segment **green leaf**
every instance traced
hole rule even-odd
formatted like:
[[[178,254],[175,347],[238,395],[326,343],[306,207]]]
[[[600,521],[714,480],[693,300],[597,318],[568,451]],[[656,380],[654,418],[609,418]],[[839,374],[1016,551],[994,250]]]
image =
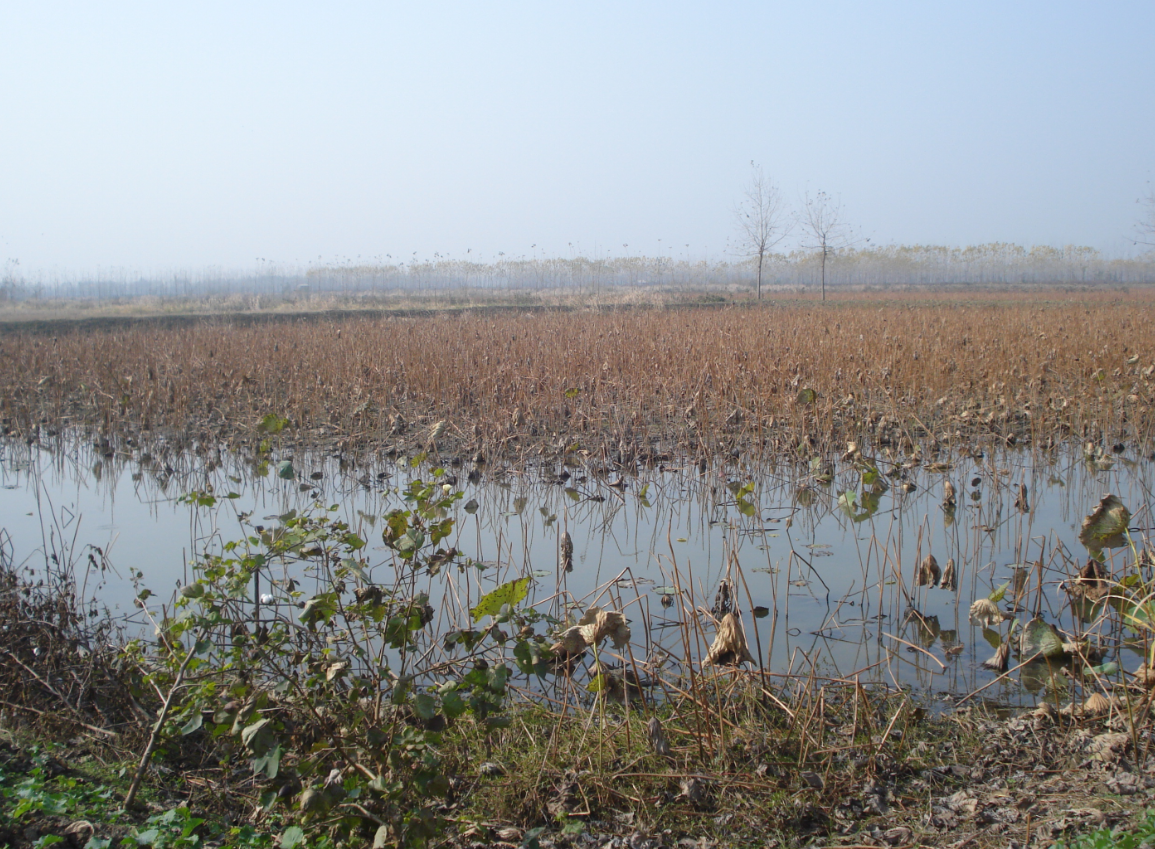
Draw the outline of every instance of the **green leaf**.
[[[277,465],[277,474],[281,479],[288,480],[293,480],[295,477],[295,471],[292,462],[289,460],[282,460]]]
[[[743,516],[752,517],[756,515],[757,511],[754,505],[744,498],[738,498],[736,502],[739,511]]]
[[[289,419],[281,417],[274,413],[268,413],[260,422],[257,427],[258,431],[270,434],[276,434],[281,432],[289,423]]]
[[[266,775],[270,779],[276,778],[279,770],[279,766],[283,753],[283,749],[278,743],[263,755],[254,759],[253,764],[254,773]]]
[[[198,711],[192,716],[180,730],[181,736],[186,736],[200,729],[203,724],[203,715]]]
[[[292,849],[304,843],[305,837],[303,829],[298,826],[289,826],[282,834],[279,846],[283,849]]]
[[[1084,668],[1083,675],[1093,675],[1110,676],[1119,672],[1120,666],[1117,662],[1113,661],[1108,662],[1097,666],[1089,666]]]
[[[524,600],[527,595],[531,578],[527,576],[504,584],[485,595],[471,611],[474,621],[480,621],[484,616],[497,614],[504,605],[514,606]]]
[[[262,730],[270,722],[270,718],[263,718],[249,725],[244,728],[241,733],[242,743],[251,749],[255,751],[260,742],[258,736]]]
[[[564,394],[567,399],[572,399],[576,397],[580,394],[580,389],[576,387],[573,387],[566,390]]]
[[[433,696],[427,693],[420,693],[415,696],[413,704],[415,713],[423,720],[431,720],[437,713],[437,703]]]
[[[990,601],[996,604],[1002,601],[1009,586],[1009,582],[1006,582],[993,591],[988,597]]]
[[[796,402],[800,405],[809,405],[815,403],[817,398],[817,394],[815,390],[811,388],[803,388],[798,391],[796,398]]]

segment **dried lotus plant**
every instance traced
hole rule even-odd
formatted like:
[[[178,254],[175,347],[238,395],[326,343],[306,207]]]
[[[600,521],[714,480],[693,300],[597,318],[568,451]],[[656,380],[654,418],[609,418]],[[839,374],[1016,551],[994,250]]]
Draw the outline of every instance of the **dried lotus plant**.
[[[740,623],[736,615],[731,612],[725,614],[721,621],[716,635],[703,665],[738,665],[748,662],[754,662],[754,658],[749,652],[745,636]]]
[[[1067,589],[1073,595],[1087,599],[1093,602],[1103,598],[1110,590],[1109,576],[1103,564],[1091,556],[1081,569],[1075,581]]]
[[[1155,688],[1155,669],[1145,663],[1137,668],[1134,674],[1135,682],[1146,689],[1150,689]]]
[[[996,603],[987,598],[983,598],[975,601],[970,607],[969,616],[970,621],[988,628],[997,628],[1002,622],[1004,618]]]
[[[939,584],[940,588],[950,591],[957,591],[957,578],[954,558],[949,558],[942,572]]]
[[[1001,673],[1006,672],[1008,668],[1011,645],[1009,641],[1003,641],[996,650],[994,655],[981,663],[981,667]]]
[[[1019,483],[1017,487],[1014,505],[1016,509],[1023,513],[1028,513],[1030,510],[1027,486],[1023,483]]]
[[[945,510],[953,510],[956,506],[956,492],[952,482],[948,479],[943,482],[943,492],[942,505]]]
[[[941,575],[941,571],[936,559],[932,554],[928,554],[923,560],[920,565],[916,575],[916,585],[933,587],[937,585]]]
[[[1113,701],[1107,697],[1100,693],[1095,693],[1086,699],[1083,705],[1083,713],[1090,716],[1099,716],[1110,712],[1113,706]]]
[[[616,649],[620,650],[626,647],[630,639],[631,631],[622,612],[603,610],[596,606],[589,608],[578,623],[562,632],[550,649],[558,662],[571,664],[588,649],[597,646],[608,637]]]

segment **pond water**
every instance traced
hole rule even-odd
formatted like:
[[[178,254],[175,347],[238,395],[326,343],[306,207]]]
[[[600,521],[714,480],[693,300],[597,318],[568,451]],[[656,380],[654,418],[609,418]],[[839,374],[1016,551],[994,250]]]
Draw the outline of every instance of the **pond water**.
[[[677,626],[695,609],[705,624],[721,579],[731,578],[751,652],[771,675],[817,675],[914,688],[927,696],[956,698],[974,692],[998,677],[982,666],[1008,627],[991,631],[968,620],[970,605],[1009,583],[1002,606],[1022,624],[1037,614],[1072,636],[1090,628],[1110,659],[1133,671],[1143,658],[1137,636],[1110,615],[1077,617],[1060,582],[1071,580],[1088,557],[1077,536],[1083,519],[1109,491],[1129,506],[1136,545],[1146,542],[1154,462],[1131,453],[1086,455],[1079,447],[1039,454],[1010,450],[914,463],[880,449],[849,457],[753,469],[737,463],[702,469],[697,465],[654,469],[623,479],[596,477],[576,465],[551,464],[519,474],[484,470],[471,481],[468,466],[447,466],[439,479],[462,491],[451,544],[488,568],[425,579],[442,630],[462,626],[461,618],[483,593],[518,576],[533,576],[526,604],[562,619],[595,605],[623,610],[632,624],[634,656],[653,660],[693,631]],[[264,466],[224,450],[178,451],[159,444],[114,451],[76,437],[47,444],[0,443],[0,552],[15,565],[36,571],[50,558],[74,565],[81,590],[130,624],[139,613],[133,602],[143,584],[162,602],[188,580],[194,556],[244,535],[238,513],[273,526],[284,513],[329,507],[368,542],[368,560],[385,574],[393,556],[381,541],[381,515],[401,503],[396,491],[415,479],[433,479],[431,464],[385,461],[352,467],[338,456],[297,451],[267,457]],[[983,697],[1014,704],[1030,703],[1057,679],[1034,668],[1021,670],[983,691]],[[927,554],[954,562],[957,590],[916,586],[917,566]],[[211,511],[180,500],[191,490],[237,495]],[[1117,578],[1136,568],[1131,549],[1107,550],[1107,566]],[[564,530],[574,539],[573,570],[560,569],[558,544]],[[710,624],[693,634],[690,654],[700,660],[714,634]],[[957,509],[943,508],[943,484],[949,480],[956,490]],[[292,481],[276,473],[286,459],[294,466]],[[1020,484],[1026,486],[1027,504],[1016,503]],[[679,604],[660,603],[677,588]]]

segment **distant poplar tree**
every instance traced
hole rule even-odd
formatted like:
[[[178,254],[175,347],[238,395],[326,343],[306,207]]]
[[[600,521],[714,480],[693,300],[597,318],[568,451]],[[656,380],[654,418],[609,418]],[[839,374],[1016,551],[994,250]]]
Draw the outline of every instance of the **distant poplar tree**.
[[[744,257],[757,259],[757,298],[761,300],[764,261],[771,250],[785,238],[789,231],[789,215],[777,185],[765,176],[760,166],[751,161],[751,174],[745,190],[743,199],[736,207],[734,212],[739,232],[738,249]]]
[[[803,249],[820,251],[822,300],[825,301],[825,271],[828,258],[839,250],[850,247],[855,244],[853,231],[849,224],[845,222],[841,201],[832,198],[824,192],[820,191],[812,197],[808,194],[804,197],[803,207],[799,216],[799,223],[804,233],[802,245]]]

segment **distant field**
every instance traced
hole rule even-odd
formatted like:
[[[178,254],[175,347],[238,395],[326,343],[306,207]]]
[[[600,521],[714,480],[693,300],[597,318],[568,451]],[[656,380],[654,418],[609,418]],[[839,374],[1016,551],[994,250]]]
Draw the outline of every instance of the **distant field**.
[[[600,306],[497,303],[435,310],[412,301],[400,312],[249,313],[139,321],[108,315],[6,326],[0,340],[0,418],[7,433],[24,435],[81,424],[98,427],[109,438],[161,429],[195,439],[246,440],[266,414],[287,417],[294,439],[370,450],[427,448],[427,432],[438,420],[446,423],[438,451],[482,452],[517,463],[575,445],[623,464],[674,454],[713,455],[736,451],[763,455],[804,446],[806,451],[842,450],[850,439],[886,443],[930,438],[936,443],[981,437],[1041,446],[1068,438],[1149,443],[1155,344],[1155,293],[1145,288],[1136,291],[926,292],[841,294],[823,307],[808,296],[777,297],[761,304],[701,298],[698,307],[629,302]]]

